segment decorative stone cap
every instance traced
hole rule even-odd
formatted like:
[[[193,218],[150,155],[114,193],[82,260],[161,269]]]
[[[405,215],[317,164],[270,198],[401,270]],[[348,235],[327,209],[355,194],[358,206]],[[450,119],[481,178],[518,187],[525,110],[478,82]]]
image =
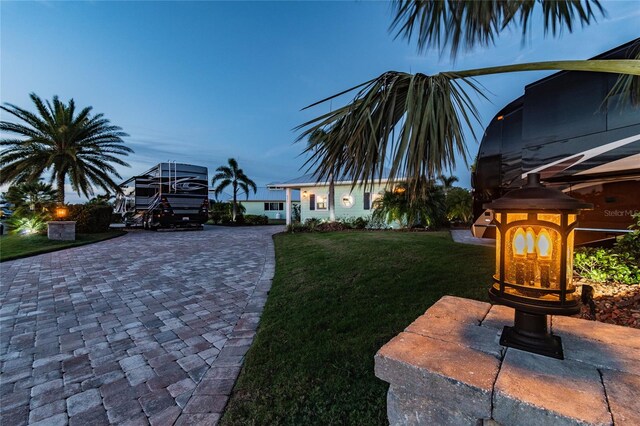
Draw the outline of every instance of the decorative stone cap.
[[[514,312],[511,308],[446,295],[402,332],[379,350],[375,357],[375,375],[390,384],[387,409],[390,424],[475,424],[480,421],[496,425],[640,425],[640,330],[568,317],[551,316],[551,331],[563,338],[565,360],[559,360],[500,346],[498,338],[504,326],[513,324]]]

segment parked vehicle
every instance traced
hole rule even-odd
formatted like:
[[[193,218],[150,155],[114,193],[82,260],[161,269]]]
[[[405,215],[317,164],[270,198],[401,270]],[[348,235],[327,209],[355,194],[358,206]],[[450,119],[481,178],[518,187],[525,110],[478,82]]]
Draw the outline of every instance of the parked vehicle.
[[[208,172],[206,167],[172,162],[159,164],[141,175],[133,177],[119,185],[122,192],[117,195],[114,212],[122,215],[126,227],[142,227],[146,229],[189,228],[200,228],[208,219]]]
[[[617,81],[617,75],[598,73],[574,72],[560,72],[526,86],[524,95],[510,103],[497,114],[487,128],[482,139],[472,180],[474,199],[474,235],[482,237],[495,237],[491,212],[483,210],[483,205],[524,184],[528,172],[538,172],[547,186],[559,189],[578,199],[594,204],[594,210],[581,213],[576,234],[576,244],[610,239],[626,231],[632,223],[632,215],[640,210],[640,109],[620,102],[619,96],[615,96],[606,103],[602,101]],[[633,58],[640,46],[640,38],[598,56],[597,59],[616,59]]]

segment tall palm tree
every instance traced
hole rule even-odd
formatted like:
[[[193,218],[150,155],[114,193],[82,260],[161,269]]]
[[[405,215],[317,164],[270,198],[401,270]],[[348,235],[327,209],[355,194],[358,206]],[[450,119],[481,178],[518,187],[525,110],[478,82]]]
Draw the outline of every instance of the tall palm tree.
[[[475,137],[472,125],[481,121],[469,92],[485,97],[474,77],[514,71],[555,70],[601,72],[622,74],[610,94],[623,93],[634,102],[640,101],[640,47],[636,59],[618,60],[558,61],[510,65],[470,70],[442,72],[434,75],[416,74],[391,71],[313,104],[309,108],[350,92],[357,91],[351,103],[300,125],[297,129],[303,131],[297,140],[302,140],[320,129],[331,129],[329,136],[322,141],[323,149],[318,151],[312,140],[306,148],[319,179],[327,178],[335,167],[367,185],[380,176],[385,166],[390,163],[389,180],[399,177],[413,178],[408,189],[411,196],[417,196],[419,177],[431,179],[454,167],[456,153],[467,159],[465,128]],[[540,6],[544,17],[544,29],[558,36],[564,28],[571,32],[576,21],[585,26],[595,20],[595,11],[604,12],[598,0],[473,1],[395,0],[395,17],[391,29],[398,29],[397,35],[410,40],[417,33],[419,50],[429,47],[450,48],[453,58],[461,49],[491,44],[504,29],[520,24],[524,35],[529,30],[532,13]],[[315,161],[321,155],[322,161]]]
[[[112,164],[130,166],[116,156],[125,156],[134,151],[125,145],[122,138],[128,136],[120,127],[112,125],[102,114],[91,115],[92,107],[87,107],[77,112],[73,98],[66,104],[54,96],[52,102],[44,101],[33,92],[30,97],[36,107],[37,113],[30,112],[15,105],[7,103],[1,109],[19,119],[23,124],[4,121],[0,121],[0,130],[17,135],[19,137],[0,140],[0,145],[10,147],[0,153],[0,184],[29,182],[39,179],[41,175],[47,171],[51,171],[51,182],[55,181],[57,186],[57,201],[63,205],[65,197],[64,185],[68,176],[74,191],[86,197],[93,195],[93,185],[108,191],[112,190],[119,191],[119,187],[112,179],[110,175],[121,178]]]
[[[328,177],[329,189],[328,200],[329,218],[330,222],[335,222],[335,182],[336,170],[334,169],[329,173]],[[324,148],[323,143],[327,138],[328,134],[324,129],[319,129],[313,133],[309,137],[309,145],[313,145],[316,150]]]
[[[227,186],[231,185],[233,193],[233,202],[232,219],[235,223],[237,214],[237,200],[238,190],[242,188],[248,200],[250,188],[255,194],[257,190],[256,184],[249,178],[245,174],[242,169],[240,169],[236,160],[232,158],[228,158],[228,166],[221,166],[216,169],[216,173],[212,179],[212,184],[214,188],[216,198],[222,193]]]

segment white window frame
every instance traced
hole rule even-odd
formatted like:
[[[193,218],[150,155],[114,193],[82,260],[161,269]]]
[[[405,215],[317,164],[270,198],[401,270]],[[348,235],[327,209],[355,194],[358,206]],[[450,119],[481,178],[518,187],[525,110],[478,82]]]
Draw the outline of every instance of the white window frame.
[[[328,209],[328,194],[317,194],[316,192],[315,197],[315,210],[318,211],[327,211]],[[319,198],[325,199],[324,200],[324,208],[319,207]]]

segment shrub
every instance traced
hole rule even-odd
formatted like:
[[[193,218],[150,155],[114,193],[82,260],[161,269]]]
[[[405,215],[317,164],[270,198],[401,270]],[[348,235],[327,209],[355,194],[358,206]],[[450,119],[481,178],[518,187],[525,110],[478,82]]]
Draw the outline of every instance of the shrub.
[[[297,233],[310,232],[310,228],[306,225],[298,222],[294,222],[287,226],[287,232],[293,233]]]
[[[632,232],[628,233],[623,236],[618,237],[615,246],[616,251],[620,253],[627,253],[629,254],[640,263],[640,212],[633,215],[634,223],[629,228]]]
[[[315,228],[323,222],[322,220],[315,218],[309,218],[305,220],[304,225],[311,231],[315,230]]]
[[[246,224],[249,225],[267,225],[269,222],[268,217],[265,215],[245,215],[244,218]]]
[[[574,264],[574,271],[582,277],[595,282],[617,282],[625,284],[636,284],[640,283],[640,267],[630,253],[617,253],[616,249],[594,248],[580,248],[576,250]]]
[[[369,218],[357,217],[348,217],[350,218],[341,219],[340,222],[348,228],[353,229],[365,229],[369,221]]]
[[[576,250],[574,261],[574,271],[582,277],[595,282],[617,282],[625,284],[640,284],[640,213],[636,213],[633,217],[636,222],[628,228],[633,231],[618,238],[612,249],[599,248],[580,248]]]
[[[349,229],[349,227],[344,224],[340,222],[325,222],[319,224],[315,226],[314,230],[320,232],[328,232],[341,231]]]
[[[68,205],[68,220],[76,221],[76,233],[96,233],[107,232],[111,223],[113,209],[110,205],[96,204],[85,204],[81,205]]]
[[[7,221],[13,233],[26,234],[37,234],[46,233],[47,229],[47,222],[49,218],[46,214],[38,213],[20,216],[14,216]]]

